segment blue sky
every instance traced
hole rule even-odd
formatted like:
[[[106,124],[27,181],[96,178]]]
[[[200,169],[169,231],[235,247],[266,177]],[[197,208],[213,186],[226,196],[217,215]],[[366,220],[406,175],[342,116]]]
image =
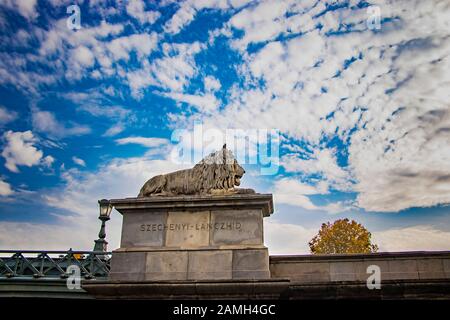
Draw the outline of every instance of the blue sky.
[[[160,1],[22,1],[2,0],[0,4],[0,248],[90,249],[98,231],[97,199],[135,196],[143,183],[151,176],[194,165],[176,163],[170,155],[175,145],[173,133],[181,130],[192,134],[195,125],[224,132],[228,129],[275,130],[280,133],[278,172],[264,175],[261,164],[243,164],[247,172],[242,186],[274,194],[276,212],[265,225],[267,244],[272,253],[307,253],[307,244],[322,223],[344,217],[356,219],[368,228],[383,251],[450,249],[450,155],[448,151],[450,120],[448,85],[449,81],[450,51],[448,24],[449,7],[445,1],[255,1],[236,0]],[[111,250],[118,246],[121,218],[117,212],[107,227]],[[79,5],[81,30],[68,29],[68,5]]]

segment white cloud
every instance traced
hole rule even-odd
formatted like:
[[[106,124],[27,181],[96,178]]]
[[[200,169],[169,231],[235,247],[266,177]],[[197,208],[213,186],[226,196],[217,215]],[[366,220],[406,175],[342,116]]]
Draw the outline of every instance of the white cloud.
[[[373,243],[376,243],[379,247],[381,251],[388,251],[392,252],[399,251],[417,251],[422,250],[427,251],[434,250],[438,251],[443,250],[447,251],[450,250],[450,232],[439,230],[431,226],[423,225],[417,225],[419,226],[414,226],[403,228],[390,229],[382,231],[372,232]]]
[[[92,49],[96,54],[101,52],[96,51],[96,47],[103,51],[105,44],[109,43],[105,40],[106,38],[116,36],[123,31],[123,26],[118,24],[117,25],[106,23],[108,22],[102,21],[98,26],[92,27],[84,27],[82,32],[74,32],[67,28],[66,20],[65,18],[57,21],[48,32],[39,34],[41,42],[41,45],[39,49],[39,53],[41,56],[46,55],[50,55],[56,53],[64,54],[68,46],[72,47],[76,47],[83,45]]]
[[[84,160],[75,156],[73,156],[72,159],[73,162],[78,165],[84,167],[86,166],[86,164]]]
[[[2,0],[0,4],[2,6],[15,10],[24,17],[28,19],[33,19],[37,17],[38,13],[36,9],[37,0]]]
[[[268,218],[264,220],[264,234],[265,244],[269,249],[269,255],[287,255],[310,254],[308,243],[312,239],[319,229],[306,228],[300,225],[285,223],[281,223],[273,218]]]
[[[158,38],[157,33],[139,33],[118,37],[108,41],[103,39],[102,33],[113,34],[117,32],[113,26],[104,26],[105,31],[98,30],[90,28],[87,36],[80,39],[75,39],[75,44],[81,44],[75,49],[71,50],[73,58],[68,65],[69,69],[67,70],[66,75],[69,79],[78,79],[89,75],[95,78],[115,76],[123,77],[123,72],[121,68],[113,63],[120,60],[129,61],[131,53],[135,51],[138,61],[144,61],[157,46]],[[96,59],[100,67],[94,70],[99,74],[90,73],[86,72],[86,69],[93,66]],[[59,41],[64,42],[64,40]]]
[[[13,121],[17,118],[18,115],[17,112],[16,112],[12,110],[7,110],[5,107],[1,106],[0,107],[0,125],[3,125]]]
[[[172,171],[183,167],[168,160],[152,160],[145,158],[130,158],[126,159],[115,159],[103,165],[96,172],[80,172],[74,169],[69,170],[63,173],[63,177],[66,183],[64,190],[54,190],[54,193],[46,195],[47,203],[52,206],[63,209],[67,209],[82,216],[88,215],[93,212],[97,212],[97,207],[96,200],[103,198],[113,198],[132,197],[137,195],[141,187],[147,179],[155,175]]]
[[[342,201],[332,202],[325,205],[318,207],[321,209],[331,214],[337,214],[345,212],[355,208],[354,201]]]
[[[54,114],[48,111],[43,111],[33,107],[32,112],[32,120],[33,128],[37,131],[46,133],[54,137],[58,138],[62,138],[68,136],[75,136],[87,134],[91,132],[90,128],[84,125],[72,124],[69,127],[61,123],[55,118]]]
[[[132,96],[136,98],[142,98],[143,94],[142,93],[142,89],[147,87],[151,85],[156,85],[156,81],[152,75],[151,66],[147,61],[144,61],[142,68],[138,70],[129,72],[126,74],[128,86],[129,86],[132,92]]]
[[[100,228],[98,220],[93,219],[76,221],[69,219],[60,221],[58,224],[50,224],[19,222],[12,222],[2,221],[0,224],[0,246],[12,250],[56,250],[67,251],[70,247],[74,250],[92,250],[94,246],[94,241]],[[106,228],[108,233],[112,231],[109,223]],[[111,244],[117,246],[117,242]]]
[[[132,0],[134,1],[129,1],[129,2],[126,7],[127,14],[137,19],[143,24],[148,23],[148,24],[152,24],[160,17],[160,13],[157,11],[145,11],[144,1],[140,0]]]
[[[120,36],[123,30],[124,26],[120,24],[109,24],[103,21],[99,25],[94,27],[84,26],[82,32],[73,32],[66,27],[65,19],[61,19],[55,23],[49,31],[38,33],[41,43],[39,50],[39,56],[34,58],[46,65],[49,69],[53,70],[53,76],[59,78],[64,77],[70,81],[76,81],[86,77],[90,77],[97,79],[115,77],[120,78],[127,78],[122,65],[116,63],[120,60],[129,61],[131,53],[135,52],[139,61],[144,61],[151,53],[156,48],[158,37],[156,33],[136,33],[125,36]],[[89,69],[97,62],[93,71]],[[50,73],[47,69],[46,74]],[[54,57],[58,57],[57,61]]]
[[[175,34],[179,33],[182,29],[190,24],[194,20],[197,13],[203,9],[217,9],[222,10],[231,9],[235,9],[239,8],[248,4],[251,0],[237,0],[232,1],[214,0],[189,0],[181,3],[180,7],[172,17],[164,26],[164,31],[168,33]]]
[[[380,252],[421,251],[437,251],[450,249],[450,232],[442,231],[430,226],[424,225],[372,232],[372,243],[377,244]],[[310,253],[308,243],[318,232],[320,228],[319,224],[314,228],[306,228],[300,225],[280,222],[271,217],[264,220],[264,237],[268,248],[271,255],[276,254],[285,254],[290,255]]]
[[[318,148],[314,150],[309,159],[302,159],[290,154],[283,156],[281,160],[281,164],[285,168],[287,172],[300,173],[306,176],[310,176],[318,174],[322,175],[322,180],[335,189],[344,191],[351,190],[350,177],[348,173],[341,167],[337,164],[336,149],[320,149]]]
[[[177,92],[182,91],[192,77],[197,74],[197,70],[194,58],[195,55],[206,47],[198,42],[191,43],[179,43],[173,44],[165,43],[162,45],[164,57],[154,60],[151,64],[147,61],[143,61],[143,67],[135,71],[126,73],[126,76],[134,97],[142,97],[141,90],[151,85]]]
[[[449,155],[442,146],[449,146],[448,131],[450,126],[448,109],[450,77],[446,71],[450,66],[447,17],[450,10],[445,1],[379,1],[384,21],[378,33],[366,29],[366,8],[341,8],[317,15],[326,9],[325,2],[291,0],[247,2],[248,1],[185,1],[165,26],[167,31],[176,34],[190,23],[202,9],[232,9],[227,13],[234,14],[224,28],[213,31],[214,35],[233,36],[232,29],[242,30],[243,37],[229,40],[239,50],[245,62],[236,68],[244,84],[231,88],[228,105],[212,108],[215,90],[221,86],[211,76],[204,79],[205,92],[186,92],[191,80],[204,72],[196,64],[194,56],[207,46],[195,43],[162,44],[161,58],[147,60],[157,45],[154,34],[136,34],[123,37],[124,25],[103,22],[95,27],[84,26],[82,33],[67,30],[65,18],[55,22],[46,30],[37,28],[28,34],[18,31],[17,36],[21,44],[33,39],[41,43],[38,52],[23,55],[0,52],[0,84],[14,84],[20,90],[38,94],[40,85],[52,85],[63,79],[75,82],[83,77],[105,78],[114,76],[127,82],[134,97],[141,98],[143,89],[153,86],[175,100],[187,102],[198,109],[190,119],[184,112],[177,118],[171,117],[173,127],[204,116],[205,126],[224,128],[276,128],[305,147],[290,158],[284,157],[286,168],[297,175],[319,175],[329,187],[358,193],[357,203],[361,208],[374,211],[396,211],[416,206],[431,206],[450,202],[449,183]],[[60,124],[52,114],[37,110],[35,116],[49,121],[34,120],[35,128],[55,133],[60,129],[67,134],[76,134],[76,124]],[[340,167],[333,150],[324,144],[332,138],[340,138],[348,152],[341,155],[348,164],[345,168]],[[143,2],[129,2],[128,13],[141,21],[152,19]],[[4,5],[30,17],[36,2],[3,1]],[[100,104],[80,105],[92,114],[109,114],[112,119],[118,109],[106,109]],[[127,61],[134,52],[139,64],[125,69],[121,60]],[[43,64],[45,68],[27,72],[24,67],[31,62]],[[116,125],[107,130],[106,135],[115,135],[123,128]],[[254,53],[247,53],[248,44],[256,44]],[[343,23],[355,32],[332,33],[346,28]],[[94,62],[100,68],[91,71]],[[248,4],[243,10],[234,10]]]
[[[196,72],[193,56],[203,47],[197,42],[190,44],[166,44],[164,48],[169,48],[169,52],[162,58],[150,61],[148,57],[157,48],[158,36],[155,32],[136,33],[123,36],[124,24],[110,24],[104,21],[93,27],[83,24],[83,32],[74,32],[68,29],[65,18],[51,23],[47,31],[36,27],[31,32],[30,38],[38,40],[40,46],[38,50],[26,56],[8,53],[0,53],[0,83],[13,85],[19,89],[39,95],[41,93],[40,86],[55,84],[62,80],[66,80],[72,83],[87,78],[100,80],[114,77],[129,84],[134,97],[141,97],[140,90],[150,85],[156,85],[165,89],[180,90]],[[127,6],[128,13],[140,20],[149,22],[160,13],[151,11],[145,11],[143,1],[130,1]],[[128,64],[125,68],[120,61],[128,62],[135,52],[139,64]],[[23,67],[32,60],[36,67],[31,70]]]
[[[13,222],[0,222],[0,247],[15,249],[29,249],[64,250],[71,248],[75,250],[92,250],[96,238],[101,224],[98,218],[98,199],[107,198],[116,198],[135,197],[146,180],[153,176],[185,168],[168,160],[151,160],[144,158],[130,158],[128,159],[115,159],[103,165],[96,172],[80,172],[75,169],[64,171],[62,175],[65,183],[64,188],[56,188],[51,192],[42,195],[48,205],[55,208],[69,211],[70,215],[53,214],[57,219],[52,224]],[[122,216],[114,210],[106,227],[108,246],[108,250],[119,248]]]
[[[52,73],[45,73],[33,70],[25,70],[22,66],[27,64],[27,58],[23,56],[12,55],[7,52],[2,52],[0,55],[0,83],[15,86],[19,90],[29,93],[38,94],[37,86],[42,85],[50,85],[55,83],[57,79]]]
[[[122,59],[126,61],[130,60],[130,52],[136,51],[138,59],[142,59],[147,56],[156,48],[157,42],[157,36],[155,32],[150,34],[135,34],[128,36],[120,37],[115,39],[108,43],[107,47],[109,51],[111,56],[116,60]]]
[[[116,139],[116,143],[120,145],[129,144],[138,144],[147,147],[151,148],[160,147],[169,143],[167,139],[151,137],[128,137],[126,138]]]
[[[286,1],[263,1],[257,5],[243,10],[231,18],[230,23],[232,27],[239,29],[244,29],[245,34],[243,38],[235,42],[235,46],[239,47],[243,47],[252,42],[258,42],[273,38],[283,30],[283,24],[279,22],[279,18],[286,13],[288,2]]]
[[[45,167],[50,169],[52,166],[55,160],[55,158],[49,155],[45,157],[44,157],[41,162],[44,167],[45,165]]]
[[[77,109],[87,112],[92,115],[96,117],[104,117],[114,119],[119,119],[123,120],[128,117],[132,116],[133,112],[125,107],[118,105],[112,105],[106,100],[100,99],[96,101],[94,97],[92,100],[88,98],[84,102],[80,102]]]
[[[116,135],[124,131],[125,130],[125,126],[121,123],[117,123],[107,129],[103,135],[103,136],[107,137],[111,137]]]
[[[204,86],[206,91],[209,92],[214,92],[220,89],[221,88],[221,84],[219,80],[212,76],[206,76],[204,79]]]
[[[95,60],[95,58],[91,50],[84,46],[80,46],[75,49],[72,50],[72,58],[79,63],[84,67],[90,67],[94,64]]]
[[[222,32],[223,34],[227,34],[230,28],[235,28],[244,31],[243,38],[232,40],[232,45],[236,48],[244,52],[249,44],[254,43],[269,41],[274,39],[281,35],[290,36],[302,33],[307,33],[315,28],[316,23],[312,17],[318,14],[325,9],[324,3],[313,1],[302,1],[290,0],[282,1],[270,0],[268,1],[262,1],[254,2],[246,8],[242,10],[232,17]],[[321,18],[318,19],[321,23]]]
[[[135,113],[132,109],[120,105],[116,105],[113,99],[123,99],[122,93],[110,86],[106,87],[101,87],[101,89],[89,90],[82,92],[69,92],[60,95],[63,97],[71,101],[77,105],[77,110],[86,112],[95,117],[99,117],[104,121],[111,121],[110,127],[103,133],[102,137],[111,137],[117,135],[125,130],[130,125],[136,122],[137,120]]]
[[[5,145],[2,152],[2,156],[6,159],[5,167],[9,170],[16,173],[19,172],[18,166],[25,166],[30,167],[39,164],[43,156],[43,152],[35,147],[34,145],[37,141],[32,132],[31,131],[19,132],[8,131],[2,136],[5,140]]]
[[[353,204],[350,202],[341,201],[333,202],[323,205],[316,205],[310,200],[309,196],[323,194],[328,194],[328,185],[326,181],[320,180],[312,184],[303,183],[295,178],[282,178],[274,182],[274,188],[273,192],[274,196],[274,201],[277,203],[281,203],[299,207],[309,210],[320,210],[332,214],[345,212],[353,208]]]
[[[212,94],[197,95],[185,94],[173,92],[167,93],[162,93],[162,95],[181,102],[184,102],[195,107],[199,111],[203,113],[207,113],[211,112],[215,110],[219,107],[219,102],[216,97]]]
[[[116,105],[110,100],[110,96],[117,96],[121,97],[119,93],[117,93],[110,87],[101,87],[100,90],[97,89],[84,92],[70,92],[60,95],[78,105],[76,109],[84,111],[96,117],[103,117],[123,120],[132,115],[132,111],[120,105]]]
[[[283,203],[301,207],[310,210],[315,210],[319,208],[312,203],[308,197],[308,195],[318,194],[319,192],[315,187],[305,184],[293,179],[283,178],[275,182],[274,198],[277,203]]]
[[[116,74],[112,59],[112,53],[108,50],[107,45],[111,41],[109,37],[113,38],[123,31],[123,25],[118,24],[114,25],[102,21],[98,26],[90,27],[83,23],[83,32],[74,32],[68,29],[66,23],[66,17],[55,22],[51,20],[46,30],[37,27],[31,28],[29,38],[34,39],[39,43],[39,49],[26,54],[27,55],[5,52],[0,54],[0,82],[14,85],[18,89],[39,95],[41,85],[52,85],[63,79],[73,82],[88,77],[92,77],[98,79],[102,77],[109,77]],[[32,61],[34,67],[32,69],[23,67]],[[99,63],[99,67],[92,71],[95,61]],[[143,42],[143,48],[149,45]],[[16,45],[18,41],[13,41]]]
[[[13,194],[15,192],[12,189],[10,184],[6,182],[1,179],[0,180],[0,196],[8,196]]]
[[[93,219],[75,222],[68,220],[64,220],[56,225],[22,222],[7,222],[3,221],[0,225],[0,246],[13,250],[58,250],[65,251],[72,247],[75,250],[92,250],[94,246],[94,241],[99,228],[98,222]]]
[[[243,38],[230,40],[242,53],[245,60],[238,70],[245,84],[232,90],[228,104],[208,115],[198,113],[187,119],[184,115],[179,117],[180,123],[188,123],[201,115],[205,126],[224,128],[277,128],[287,137],[305,147],[298,153],[310,155],[301,159],[285,157],[285,165],[293,171],[306,175],[319,174],[330,187],[358,193],[357,206],[372,211],[397,211],[408,208],[450,203],[449,181],[450,173],[450,154],[442,147],[450,144],[447,132],[450,127],[450,114],[448,110],[450,74],[442,71],[450,68],[449,30],[444,18],[450,9],[444,2],[402,1],[381,3],[383,18],[394,18],[383,23],[380,32],[374,33],[366,27],[366,8],[342,8],[323,15],[315,16],[325,9],[325,3],[289,1],[284,2],[264,1],[248,6],[231,18],[229,26],[245,31]],[[348,152],[341,155],[348,164],[345,168],[338,165],[333,149],[325,145],[332,138],[339,138]],[[345,32],[338,36],[326,34],[335,31],[343,23],[349,23],[356,32]],[[264,47],[249,55],[245,50],[249,43],[260,43]],[[312,27],[321,23],[324,27],[319,30]],[[311,206],[304,198],[300,205]],[[292,21],[302,22],[301,23],[297,29]]]
[[[120,198],[136,196],[140,188],[147,179],[155,175],[185,168],[168,160],[151,160],[143,158],[130,158],[128,159],[115,159],[104,165],[94,172],[80,172],[74,169],[63,172],[63,176],[65,183],[65,187],[56,189],[49,193],[43,194],[43,198],[49,206],[60,209],[70,211],[71,215],[52,214],[57,218],[52,224],[13,222],[1,222],[0,227],[0,247],[6,247],[12,249],[25,249],[66,250],[70,248],[77,250],[92,250],[100,225],[98,218],[98,199],[107,198]],[[119,247],[122,216],[114,210],[106,228],[108,245],[108,249],[112,250]]]
[[[175,34],[181,31],[182,28],[187,25],[194,20],[196,13],[196,9],[188,2],[183,2],[178,10],[166,24],[165,23],[164,30],[166,32]]]

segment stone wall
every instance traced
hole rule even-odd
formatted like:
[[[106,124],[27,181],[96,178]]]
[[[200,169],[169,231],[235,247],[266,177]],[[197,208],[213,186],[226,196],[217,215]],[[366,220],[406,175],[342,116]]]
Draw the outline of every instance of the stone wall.
[[[444,252],[407,252],[385,253],[338,255],[307,255],[285,256],[270,256],[270,269],[272,279],[288,279],[292,282],[305,283],[325,283],[345,281],[366,281],[370,274],[367,273],[367,267],[371,265],[376,265],[380,267],[381,275],[381,281],[386,280],[417,280],[450,279],[450,251]]]
[[[381,253],[366,255],[270,256],[271,279],[253,280],[242,280],[238,279],[201,281],[166,281],[150,280],[125,283],[119,281],[83,280],[82,284],[83,290],[67,290],[65,280],[56,282],[36,279],[24,282],[23,279],[0,279],[0,297],[48,298],[53,297],[72,299],[212,299],[311,299],[317,300],[333,299],[450,299],[450,252],[400,252],[396,253]],[[366,268],[373,263],[381,267],[381,290],[368,290],[366,283],[367,277]]]

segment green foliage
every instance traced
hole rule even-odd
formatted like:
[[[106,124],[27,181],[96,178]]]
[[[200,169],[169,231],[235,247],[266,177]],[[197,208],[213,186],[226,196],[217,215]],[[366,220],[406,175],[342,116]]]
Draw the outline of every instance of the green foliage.
[[[318,234],[309,242],[311,253],[316,254],[339,254],[362,253],[370,253],[378,251],[378,246],[371,243],[371,234],[365,227],[353,220],[350,223],[349,219],[340,219],[331,224],[330,222],[322,224]]]

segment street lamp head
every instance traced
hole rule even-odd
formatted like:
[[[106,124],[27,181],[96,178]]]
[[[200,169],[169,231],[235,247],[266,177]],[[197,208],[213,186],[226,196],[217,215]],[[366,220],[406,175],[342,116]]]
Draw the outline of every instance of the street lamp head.
[[[105,223],[110,219],[109,217],[111,213],[113,207],[109,200],[105,199],[103,199],[98,201],[99,204],[100,214],[99,218],[102,222],[100,230],[98,235],[99,239],[95,241],[94,251],[106,251],[108,242],[105,240],[106,236],[105,227]]]
[[[100,217],[105,218],[109,218],[110,215],[113,207],[112,206],[109,201],[110,200],[104,199],[98,201],[100,209]]]

